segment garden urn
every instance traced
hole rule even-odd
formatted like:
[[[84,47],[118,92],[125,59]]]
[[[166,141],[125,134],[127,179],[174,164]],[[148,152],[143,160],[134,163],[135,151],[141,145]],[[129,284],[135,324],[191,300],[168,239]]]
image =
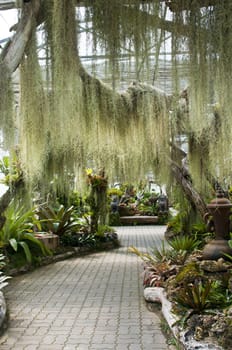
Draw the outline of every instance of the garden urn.
[[[216,198],[211,201],[207,206],[209,213],[212,217],[213,222],[215,231],[215,239],[211,240],[203,249],[203,260],[216,260],[220,258],[226,259],[226,254],[232,255],[232,250],[229,245],[228,240],[230,237],[230,218],[232,203],[228,199],[223,197],[219,192]]]

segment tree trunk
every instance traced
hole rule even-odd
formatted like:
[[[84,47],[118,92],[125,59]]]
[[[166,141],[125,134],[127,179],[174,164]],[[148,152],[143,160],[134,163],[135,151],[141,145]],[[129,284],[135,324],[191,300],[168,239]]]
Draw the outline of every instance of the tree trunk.
[[[200,195],[193,187],[190,177],[185,175],[185,174],[181,167],[179,167],[176,163],[172,162],[171,163],[171,169],[174,176],[176,180],[181,187],[186,197],[194,209],[197,210],[200,215],[205,222],[206,213],[208,212],[206,204],[203,199]]]

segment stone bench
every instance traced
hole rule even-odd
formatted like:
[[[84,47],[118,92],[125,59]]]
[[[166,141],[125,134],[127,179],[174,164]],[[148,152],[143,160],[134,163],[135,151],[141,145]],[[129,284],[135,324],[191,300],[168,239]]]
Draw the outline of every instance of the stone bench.
[[[120,219],[121,224],[129,225],[134,224],[157,224],[159,220],[158,216],[146,216],[135,215],[131,216],[121,216]]]

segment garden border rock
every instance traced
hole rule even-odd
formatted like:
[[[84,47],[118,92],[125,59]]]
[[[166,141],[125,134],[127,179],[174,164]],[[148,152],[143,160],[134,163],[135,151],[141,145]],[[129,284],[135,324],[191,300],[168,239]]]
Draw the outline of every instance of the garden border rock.
[[[4,295],[2,291],[0,291],[0,335],[1,335],[5,328],[7,316],[7,307]]]
[[[162,307],[161,311],[167,323],[173,334],[179,343],[183,346],[185,350],[224,350],[223,348],[215,344],[202,341],[200,342],[195,340],[192,336],[188,331],[180,331],[175,323],[178,321],[178,317],[171,312],[172,306],[171,302],[167,299],[166,294],[164,288],[160,287],[149,287],[144,289],[144,297],[147,302],[156,302],[161,303]]]

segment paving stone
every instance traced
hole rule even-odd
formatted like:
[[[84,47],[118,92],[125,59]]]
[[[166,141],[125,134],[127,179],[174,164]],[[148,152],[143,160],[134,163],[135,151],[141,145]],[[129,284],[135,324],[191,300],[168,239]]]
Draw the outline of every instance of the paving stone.
[[[10,319],[9,328],[0,339],[0,350],[127,350],[167,350],[168,346],[162,333],[158,316],[147,309],[143,294],[143,290],[141,276],[143,269],[142,263],[137,256],[128,252],[128,246],[135,246],[142,251],[146,251],[160,245],[165,230],[164,226],[127,226],[116,228],[121,242],[121,248],[110,251],[102,252],[81,257],[75,257],[46,266],[40,268],[34,271],[11,279],[5,293],[10,312]]]

